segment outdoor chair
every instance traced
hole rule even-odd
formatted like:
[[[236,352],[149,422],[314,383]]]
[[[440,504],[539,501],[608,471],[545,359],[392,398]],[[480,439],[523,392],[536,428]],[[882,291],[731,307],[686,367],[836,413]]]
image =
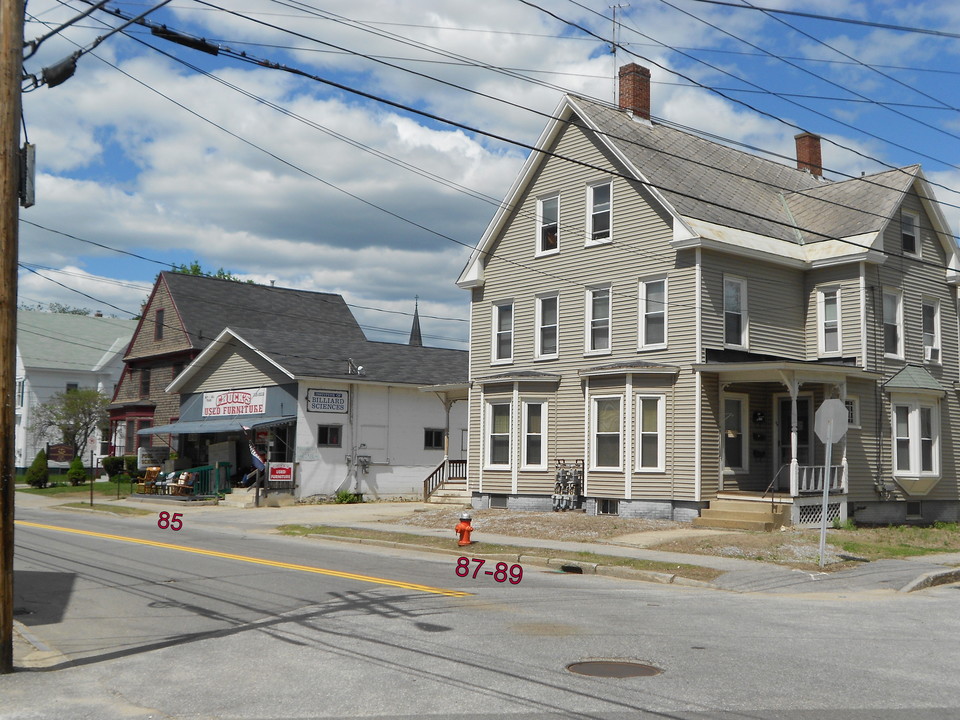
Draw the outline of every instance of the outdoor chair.
[[[137,493],[153,494],[157,492],[156,484],[161,467],[148,467],[145,472],[144,476],[137,478]]]

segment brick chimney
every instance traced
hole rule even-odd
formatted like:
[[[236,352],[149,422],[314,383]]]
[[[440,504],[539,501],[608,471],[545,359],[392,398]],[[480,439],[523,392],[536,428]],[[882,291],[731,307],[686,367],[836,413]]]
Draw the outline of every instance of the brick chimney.
[[[650,120],[650,72],[647,68],[640,66],[635,63],[631,63],[621,67],[619,71],[619,105],[621,109],[632,111],[634,115],[646,120]]]
[[[797,169],[807,171],[817,178],[822,177],[821,138],[817,135],[806,132],[795,136],[797,164]]]

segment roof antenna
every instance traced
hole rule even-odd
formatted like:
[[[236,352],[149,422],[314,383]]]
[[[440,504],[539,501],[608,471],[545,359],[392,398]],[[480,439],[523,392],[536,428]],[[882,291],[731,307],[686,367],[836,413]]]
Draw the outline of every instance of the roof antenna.
[[[630,7],[630,3],[620,3],[608,6],[612,11],[612,30],[610,51],[613,57],[613,103],[616,107],[618,103],[618,68],[617,51],[619,43],[618,37],[619,35],[619,25],[616,18],[618,9],[625,9]]]

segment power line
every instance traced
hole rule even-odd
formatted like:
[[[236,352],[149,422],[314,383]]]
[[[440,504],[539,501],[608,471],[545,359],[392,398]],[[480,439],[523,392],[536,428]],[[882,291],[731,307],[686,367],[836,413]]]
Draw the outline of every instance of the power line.
[[[945,31],[877,22],[806,12],[747,5],[721,0],[691,0],[695,2],[730,7],[743,10],[753,10],[776,14],[789,15],[869,27],[893,30],[904,32],[925,34],[956,39],[960,39],[960,34]]]

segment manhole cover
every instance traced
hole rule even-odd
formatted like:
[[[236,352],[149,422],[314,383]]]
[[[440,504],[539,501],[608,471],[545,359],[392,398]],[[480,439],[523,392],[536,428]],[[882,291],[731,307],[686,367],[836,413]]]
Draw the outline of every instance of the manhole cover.
[[[662,673],[661,669],[651,665],[627,661],[586,661],[571,664],[567,666],[567,670],[578,674],[590,676],[612,678],[625,678],[630,677],[653,676]]]

